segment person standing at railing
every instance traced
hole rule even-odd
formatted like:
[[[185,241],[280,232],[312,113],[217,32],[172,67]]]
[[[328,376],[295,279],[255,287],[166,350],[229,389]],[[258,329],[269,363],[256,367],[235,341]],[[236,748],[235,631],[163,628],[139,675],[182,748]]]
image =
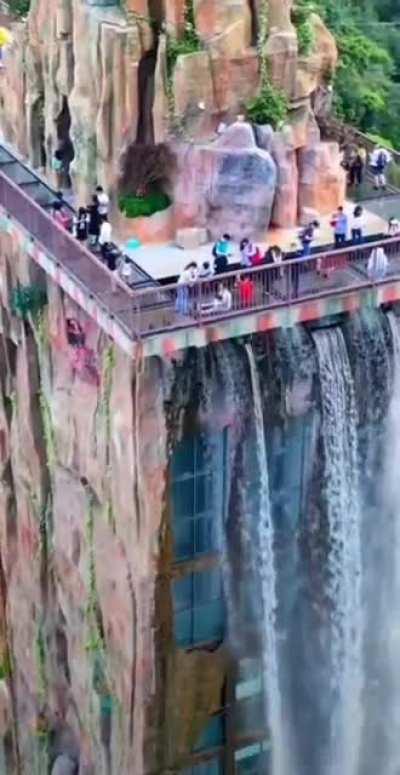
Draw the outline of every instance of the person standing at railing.
[[[78,211],[75,215],[73,219],[73,234],[77,240],[82,242],[86,241],[88,234],[88,215],[85,207],[80,207]]]
[[[256,292],[255,284],[253,280],[250,276],[243,276],[238,279],[237,283],[237,287],[239,292],[240,306],[243,307],[247,307],[254,306],[255,300],[255,290]]]
[[[334,215],[331,222],[334,232],[334,242],[335,248],[340,248],[346,242],[348,235],[349,224],[349,220],[347,215],[344,211],[344,207],[340,206],[337,211]]]
[[[302,255],[305,257],[310,255],[311,251],[312,244],[315,238],[316,229],[319,227],[319,223],[317,221],[313,221],[308,224],[300,233],[299,237],[302,247]]]
[[[95,194],[97,198],[98,204],[98,211],[100,216],[108,216],[109,204],[110,200],[108,194],[104,191],[103,187],[99,185],[96,188]]]
[[[229,260],[233,253],[233,248],[230,235],[225,233],[215,244],[213,249],[214,265],[214,270],[215,274],[220,274],[227,271],[229,264]]]
[[[190,314],[191,303],[190,302],[190,289],[195,283],[198,277],[198,268],[196,262],[190,262],[184,269],[179,277],[178,282],[177,294],[175,304],[175,309],[177,313],[184,315]]]
[[[213,305],[213,310],[216,312],[229,312],[232,308],[233,303],[232,294],[230,290],[223,285],[223,283],[219,283]]]
[[[99,239],[101,222],[101,217],[99,211],[99,205],[96,193],[92,197],[92,203],[87,207],[88,221],[88,230],[89,246],[93,248],[97,245]]]
[[[112,229],[110,224],[106,215],[104,215],[101,220],[100,229],[99,239],[99,243],[103,259],[103,260],[107,261],[107,254],[110,247],[111,242],[112,238]]]
[[[240,252],[241,258],[240,263],[242,268],[249,268],[256,265],[260,263],[259,258],[260,252],[258,247],[248,239],[246,238],[241,241],[240,246]]]
[[[351,220],[351,238],[353,242],[362,242],[363,236],[365,225],[365,216],[363,208],[361,205],[357,205],[354,210]]]
[[[388,236],[390,237],[394,237],[400,235],[400,221],[396,218],[393,216],[389,218],[388,225]]]

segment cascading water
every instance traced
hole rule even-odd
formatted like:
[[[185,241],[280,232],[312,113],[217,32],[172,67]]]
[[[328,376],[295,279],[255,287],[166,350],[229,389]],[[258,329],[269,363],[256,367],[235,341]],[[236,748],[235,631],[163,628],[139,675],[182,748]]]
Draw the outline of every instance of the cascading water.
[[[379,658],[378,695],[376,699],[379,703],[377,710],[382,719],[382,731],[379,755],[379,767],[380,775],[397,775],[400,771],[400,675],[399,666],[400,644],[400,628],[397,614],[400,598],[400,521],[399,517],[400,489],[399,467],[400,463],[400,322],[393,313],[388,313],[387,317],[391,332],[393,347],[393,381],[392,394],[388,412],[383,474],[382,479],[382,510],[376,515],[380,522],[380,564],[373,569],[376,582],[381,584],[380,604],[374,623],[378,629],[380,649]]]
[[[259,482],[258,536],[259,542],[261,586],[264,619],[263,623],[264,665],[266,709],[272,740],[272,775],[289,775],[293,771],[289,765],[289,753],[283,723],[283,712],[279,678],[279,665],[276,620],[277,599],[276,594],[276,575],[274,563],[273,536],[273,529],[270,500],[266,446],[260,382],[254,353],[251,344],[246,344],[246,350],[249,362],[252,389],[255,453]]]
[[[331,634],[331,676],[332,706],[330,744],[326,759],[326,772],[332,775],[357,775],[362,733],[362,691],[363,687],[362,646],[363,629],[361,599],[360,503],[359,495],[357,441],[357,416],[353,381],[344,338],[339,328],[316,331],[313,336],[317,352],[321,393],[322,437],[324,460],[323,489],[327,518],[328,563],[326,592],[328,599]]]

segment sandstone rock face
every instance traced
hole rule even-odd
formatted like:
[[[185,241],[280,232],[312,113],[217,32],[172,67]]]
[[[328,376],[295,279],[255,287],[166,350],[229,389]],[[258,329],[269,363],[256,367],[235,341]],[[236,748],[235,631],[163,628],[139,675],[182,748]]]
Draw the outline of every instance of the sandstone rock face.
[[[344,203],[346,188],[346,173],[340,165],[339,151],[336,143],[319,143],[299,151],[299,206],[300,210],[304,207],[313,209],[321,213],[333,212],[339,203]]]
[[[70,170],[73,186],[79,202],[86,203],[95,183],[100,182],[113,194],[117,189],[122,154],[128,143],[172,142],[178,128],[182,141],[210,145],[220,122],[233,123],[248,101],[256,95],[260,85],[260,64],[256,39],[267,11],[270,32],[265,49],[273,82],[285,91],[294,109],[303,111],[297,149],[308,145],[307,130],[310,107],[336,65],[337,53],[332,37],[316,14],[312,18],[316,41],[315,50],[306,58],[299,56],[296,31],[291,22],[292,0],[208,0],[193,0],[193,10],[200,50],[178,57],[172,72],[167,72],[167,37],[184,35],[187,10],[186,0],[166,0],[161,3],[148,0],[132,0],[108,5],[90,4],[83,0],[35,0],[26,23],[17,24],[0,85],[2,131],[34,164],[51,174],[51,161],[55,148],[67,145],[74,157]],[[288,192],[288,154],[279,155],[284,168],[278,178],[282,183],[281,201]],[[191,179],[191,171],[180,164],[180,174]],[[297,197],[295,175],[290,196],[293,201]],[[236,167],[235,178],[246,171]],[[243,189],[247,180],[240,180]],[[187,188],[186,182],[177,185]]]
[[[261,234],[269,224],[276,187],[276,166],[270,154],[257,147],[251,126],[246,123],[237,122],[227,129],[223,135],[213,143],[206,146],[190,146],[178,151],[181,162],[190,173],[190,178],[186,175],[179,175],[174,195],[175,219],[180,227],[200,224],[209,230],[210,235],[214,240],[226,231],[238,241],[246,236]]]

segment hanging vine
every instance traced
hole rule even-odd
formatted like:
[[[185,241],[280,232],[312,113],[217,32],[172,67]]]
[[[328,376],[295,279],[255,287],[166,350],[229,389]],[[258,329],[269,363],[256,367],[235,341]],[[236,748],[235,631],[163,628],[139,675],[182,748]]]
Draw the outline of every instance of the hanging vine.
[[[111,412],[110,407],[113,376],[116,361],[115,354],[115,350],[113,345],[109,345],[106,349],[103,356],[102,377],[102,394],[100,402],[99,413],[104,422],[104,434],[106,449],[106,479],[108,495],[105,511],[106,520],[114,532],[115,530],[115,520],[112,506],[111,491],[112,474],[111,467],[111,438],[112,434],[111,423]]]
[[[263,0],[260,6],[259,13],[259,28],[257,42],[257,48],[260,66],[260,85],[258,95],[246,105],[246,111],[248,119],[255,124],[264,125],[269,124],[275,129],[280,128],[286,120],[288,112],[288,101],[287,97],[283,91],[277,88],[271,83],[268,58],[267,53],[267,45],[269,29],[268,0]]]

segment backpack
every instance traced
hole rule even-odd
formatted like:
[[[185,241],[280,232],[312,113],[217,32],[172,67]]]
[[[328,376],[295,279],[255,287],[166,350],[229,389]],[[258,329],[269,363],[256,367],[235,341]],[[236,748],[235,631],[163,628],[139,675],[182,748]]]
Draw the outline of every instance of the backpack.
[[[379,169],[383,169],[386,167],[387,163],[387,159],[386,155],[384,151],[381,151],[378,156],[377,162],[377,166]]]

